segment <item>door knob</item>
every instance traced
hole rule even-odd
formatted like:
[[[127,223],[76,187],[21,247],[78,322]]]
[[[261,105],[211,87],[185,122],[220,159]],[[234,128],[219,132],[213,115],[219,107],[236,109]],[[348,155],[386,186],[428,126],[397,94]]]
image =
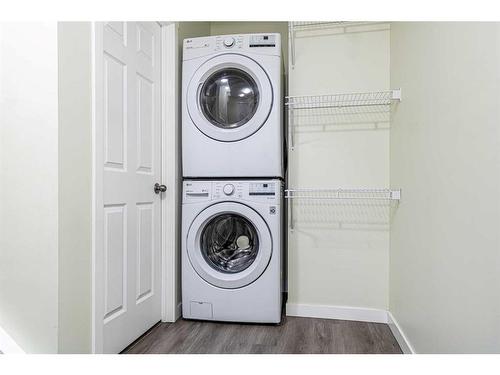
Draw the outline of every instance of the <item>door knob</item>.
[[[161,194],[159,193],[164,192],[168,189],[167,188],[166,186],[162,184],[156,183],[154,186],[154,192],[157,194]]]

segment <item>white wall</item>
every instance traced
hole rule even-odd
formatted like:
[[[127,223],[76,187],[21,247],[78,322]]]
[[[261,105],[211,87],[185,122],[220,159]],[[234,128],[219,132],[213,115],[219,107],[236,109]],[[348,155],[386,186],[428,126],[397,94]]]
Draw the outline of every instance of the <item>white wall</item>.
[[[500,197],[500,108],[499,103],[500,81],[500,25],[489,23],[394,23],[391,32],[391,86],[402,88],[403,101],[394,114],[391,132],[391,185],[402,189],[402,199],[391,228],[390,281],[390,309],[416,351],[420,353],[452,353],[500,352]]]
[[[289,234],[289,295],[287,311],[293,311],[302,305],[346,306],[387,310],[388,305],[388,276],[389,233],[387,224],[371,225],[373,213],[351,207],[336,207],[322,201],[318,207],[298,200],[293,202],[294,206],[295,230]],[[295,149],[290,151],[289,186],[295,188],[384,188],[389,186],[389,131],[387,122],[380,124],[381,129],[375,129],[373,123],[340,125],[338,118],[312,111],[300,113],[292,119],[296,127]],[[291,96],[376,91],[389,89],[390,32],[387,25],[375,27],[376,31],[358,33],[336,34],[332,31],[324,31],[311,38],[313,32],[298,33],[296,40],[296,66],[289,69],[289,88]],[[349,221],[354,215],[357,223],[339,226],[332,217],[340,211],[344,212],[339,219]],[[325,128],[311,124],[328,124]]]
[[[92,272],[91,262],[92,256],[92,219],[91,215],[92,199],[92,134],[91,26],[91,22],[60,22],[58,26],[58,43],[59,135],[59,290],[59,353],[89,353],[91,349],[91,326],[92,302],[91,298]]]
[[[0,23],[0,125],[0,325],[26,352],[32,352],[57,353],[58,297],[58,151],[57,23]]]

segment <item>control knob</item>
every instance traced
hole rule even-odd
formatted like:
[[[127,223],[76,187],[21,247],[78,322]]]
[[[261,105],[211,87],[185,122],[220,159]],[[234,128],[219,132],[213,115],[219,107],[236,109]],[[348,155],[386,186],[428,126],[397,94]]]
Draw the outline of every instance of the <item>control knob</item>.
[[[235,43],[235,39],[231,37],[229,37],[224,39],[223,43],[226,48],[228,48],[232,47]]]
[[[232,195],[234,192],[235,188],[233,184],[227,184],[223,187],[223,191],[225,195]]]

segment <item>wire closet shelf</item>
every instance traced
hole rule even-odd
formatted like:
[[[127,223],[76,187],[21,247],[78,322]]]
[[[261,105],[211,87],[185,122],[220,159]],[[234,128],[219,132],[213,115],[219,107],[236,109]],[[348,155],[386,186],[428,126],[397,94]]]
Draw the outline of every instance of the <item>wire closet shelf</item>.
[[[351,93],[345,93],[321,95],[297,96],[286,96],[286,105],[290,110],[299,109],[311,109],[334,108],[364,107],[379,106],[390,106],[394,100],[401,101],[401,89],[396,89],[394,90],[390,90],[373,92]],[[386,108],[390,111],[390,107]]]
[[[340,28],[359,26],[379,24],[388,24],[388,21],[292,21],[288,23],[291,30],[295,31],[326,28]]]
[[[304,215],[310,219],[313,217],[318,221],[327,221],[331,219],[340,222],[353,223],[361,221],[367,224],[374,223],[380,224],[389,222],[389,208],[398,203],[401,197],[401,190],[385,189],[378,189],[358,188],[354,189],[334,188],[301,188],[299,189],[285,189],[285,198],[289,200],[290,204],[290,229],[294,230],[296,218],[294,205],[294,201],[297,201],[297,208],[302,217]]]
[[[360,188],[356,189],[330,188],[328,189],[306,188],[300,189],[285,189],[285,198],[290,199],[300,199],[323,200],[374,200],[390,202],[391,201],[399,201],[401,197],[401,189],[394,190],[388,189],[370,189]]]
[[[289,31],[290,51],[291,65],[294,69],[296,56],[295,55],[295,44],[296,34],[299,32],[309,32],[307,31],[315,32],[323,30],[330,30],[337,33],[363,32],[370,31],[385,30],[390,28],[390,24],[386,21],[293,21],[289,23]],[[375,29],[371,28],[376,25]]]
[[[394,102],[400,102],[402,97],[400,89],[369,92],[345,93],[319,95],[297,96],[287,96],[285,104],[288,108],[289,116],[289,132],[290,146],[293,151],[295,144],[295,132],[299,129],[305,129],[304,126],[309,128],[320,126],[324,128],[337,124],[341,125],[370,124],[377,126],[377,124],[386,123],[390,122],[391,104]]]

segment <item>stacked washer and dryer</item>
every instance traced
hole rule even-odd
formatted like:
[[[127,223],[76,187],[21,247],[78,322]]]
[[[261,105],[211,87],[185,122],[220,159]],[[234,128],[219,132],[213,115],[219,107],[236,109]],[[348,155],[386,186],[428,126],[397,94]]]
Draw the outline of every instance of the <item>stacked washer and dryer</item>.
[[[281,43],[279,34],[248,34],[204,37],[184,40],[182,86],[182,157],[183,169],[182,230],[182,313],[184,318],[191,319],[245,322],[279,323],[281,319],[283,286],[284,206],[283,200],[284,172],[284,146]]]

